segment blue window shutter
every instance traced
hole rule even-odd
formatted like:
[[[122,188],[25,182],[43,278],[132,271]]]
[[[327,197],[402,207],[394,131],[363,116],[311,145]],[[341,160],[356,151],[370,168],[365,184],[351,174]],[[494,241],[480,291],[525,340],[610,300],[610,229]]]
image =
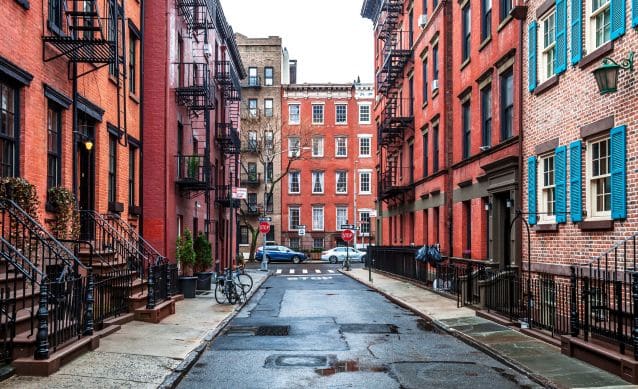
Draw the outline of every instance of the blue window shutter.
[[[632,0],[632,27],[634,27],[638,26],[638,0]]]
[[[571,143],[569,147],[570,153],[570,214],[571,220],[573,223],[582,221],[582,152],[581,154],[582,146],[582,142],[578,140]]]
[[[535,155],[528,158],[528,223],[531,225],[535,225],[537,222],[537,214],[536,216],[537,208],[537,164]]]
[[[556,223],[566,223],[566,146],[561,146],[556,148],[555,153],[555,201]]]
[[[626,13],[625,4],[625,0],[610,0],[610,34],[611,40],[614,40],[625,34],[625,17]]]
[[[555,73],[558,74],[565,72],[567,60],[567,36],[566,32],[567,26],[567,0],[556,0],[556,18],[555,22],[556,40],[556,54],[554,59],[555,61]]]
[[[532,21],[528,27],[528,86],[530,92],[534,91],[537,85],[537,64],[536,60],[537,56],[537,21]]]
[[[611,165],[611,212],[613,220],[626,219],[627,214],[626,205],[626,126],[623,125],[612,129],[610,133]]]
[[[582,56],[582,0],[571,0],[571,61],[572,65],[577,64],[580,60]]]

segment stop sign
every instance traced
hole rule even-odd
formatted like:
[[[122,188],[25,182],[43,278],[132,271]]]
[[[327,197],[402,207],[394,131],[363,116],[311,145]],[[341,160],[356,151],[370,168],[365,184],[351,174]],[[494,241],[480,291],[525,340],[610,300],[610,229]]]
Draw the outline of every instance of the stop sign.
[[[354,237],[354,234],[352,230],[346,229],[347,230],[343,230],[341,234],[342,239],[347,242],[351,241]]]
[[[259,225],[259,229],[261,233],[266,234],[269,232],[271,227],[269,223],[267,222],[260,222]]]

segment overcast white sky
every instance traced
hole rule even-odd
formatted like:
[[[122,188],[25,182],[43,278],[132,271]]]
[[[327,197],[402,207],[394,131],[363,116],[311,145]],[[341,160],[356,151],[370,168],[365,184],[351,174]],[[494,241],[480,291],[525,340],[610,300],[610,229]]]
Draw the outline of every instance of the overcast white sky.
[[[280,36],[283,40],[282,44],[287,47],[291,59],[298,59],[298,83],[310,83],[321,82],[344,83],[352,82],[359,74],[362,82],[372,82],[374,70],[372,22],[359,16],[363,0],[321,0],[317,1],[299,0],[220,0],[226,17],[235,31],[250,37]]]

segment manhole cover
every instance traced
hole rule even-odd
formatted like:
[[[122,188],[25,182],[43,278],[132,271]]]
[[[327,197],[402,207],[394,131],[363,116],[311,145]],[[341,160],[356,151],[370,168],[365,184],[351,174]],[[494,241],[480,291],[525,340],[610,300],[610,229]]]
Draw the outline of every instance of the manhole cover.
[[[340,326],[341,332],[354,333],[382,334],[398,333],[398,327],[393,324],[343,324]]]
[[[289,336],[289,326],[261,326],[256,329],[255,336]]]

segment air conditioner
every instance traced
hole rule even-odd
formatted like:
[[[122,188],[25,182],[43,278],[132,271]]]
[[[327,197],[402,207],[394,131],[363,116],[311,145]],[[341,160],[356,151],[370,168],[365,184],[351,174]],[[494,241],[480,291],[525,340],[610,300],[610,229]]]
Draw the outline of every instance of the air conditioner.
[[[209,43],[205,43],[203,47],[203,50],[204,56],[208,57],[208,56],[212,55],[212,49],[210,44]]]
[[[438,79],[436,79],[432,81],[432,90],[433,92],[437,90],[438,90]]]
[[[418,19],[418,23],[421,28],[424,28],[428,21],[427,14],[421,14]]]

